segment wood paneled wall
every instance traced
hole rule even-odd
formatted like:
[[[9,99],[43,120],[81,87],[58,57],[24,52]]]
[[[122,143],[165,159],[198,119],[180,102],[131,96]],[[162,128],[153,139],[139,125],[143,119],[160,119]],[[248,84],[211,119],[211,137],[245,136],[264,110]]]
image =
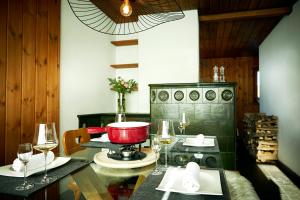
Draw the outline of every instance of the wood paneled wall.
[[[57,132],[59,133],[59,72],[60,38],[60,0],[1,0],[0,5],[0,104],[0,165],[11,163],[16,157],[16,151],[19,143],[32,142],[35,126],[38,123],[50,121],[56,123]]]
[[[228,82],[237,82],[237,102],[236,106],[237,110],[237,124],[240,131],[242,131],[243,123],[242,121],[244,113],[249,112],[259,112],[259,106],[257,102],[256,95],[257,88],[256,81],[256,75],[258,68],[258,57],[237,57],[235,58],[221,58],[205,59],[201,59],[200,68],[200,80],[209,82],[213,81],[213,68],[216,64],[219,67],[223,65],[225,69],[225,80]]]

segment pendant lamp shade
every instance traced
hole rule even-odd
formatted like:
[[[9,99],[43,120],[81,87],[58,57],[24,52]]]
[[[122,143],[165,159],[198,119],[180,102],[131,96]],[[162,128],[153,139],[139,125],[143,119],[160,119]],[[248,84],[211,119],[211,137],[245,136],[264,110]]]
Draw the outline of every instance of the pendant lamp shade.
[[[68,0],[70,7],[77,18],[84,24],[96,31],[107,34],[116,35],[125,35],[132,34],[147,30],[164,23],[181,19],[185,16],[176,0]]]

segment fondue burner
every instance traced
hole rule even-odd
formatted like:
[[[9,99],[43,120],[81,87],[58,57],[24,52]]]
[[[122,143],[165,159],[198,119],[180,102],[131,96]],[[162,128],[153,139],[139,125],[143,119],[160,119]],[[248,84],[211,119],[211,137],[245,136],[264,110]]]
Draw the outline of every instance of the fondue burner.
[[[115,148],[115,151],[110,149],[111,150],[107,153],[107,157],[116,160],[120,160],[129,161],[140,160],[146,157],[146,154],[140,151],[140,147],[137,151],[137,148],[133,145],[121,145],[117,151]]]

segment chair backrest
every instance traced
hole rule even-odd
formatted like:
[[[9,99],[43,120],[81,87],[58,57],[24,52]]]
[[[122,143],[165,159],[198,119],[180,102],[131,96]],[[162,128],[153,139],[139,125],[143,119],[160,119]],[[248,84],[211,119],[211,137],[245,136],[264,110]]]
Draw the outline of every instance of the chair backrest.
[[[80,146],[80,143],[84,143],[90,141],[90,136],[88,133],[86,128],[79,128],[81,129],[74,130],[70,130],[65,132],[63,136],[63,143],[65,155],[71,155],[71,154],[84,149],[84,148]]]

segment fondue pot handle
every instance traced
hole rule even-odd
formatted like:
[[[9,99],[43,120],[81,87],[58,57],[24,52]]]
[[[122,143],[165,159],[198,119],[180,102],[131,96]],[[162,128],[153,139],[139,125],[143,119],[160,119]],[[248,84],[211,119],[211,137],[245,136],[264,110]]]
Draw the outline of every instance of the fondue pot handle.
[[[87,129],[89,134],[94,134],[103,133],[107,132],[107,127],[88,127]]]

